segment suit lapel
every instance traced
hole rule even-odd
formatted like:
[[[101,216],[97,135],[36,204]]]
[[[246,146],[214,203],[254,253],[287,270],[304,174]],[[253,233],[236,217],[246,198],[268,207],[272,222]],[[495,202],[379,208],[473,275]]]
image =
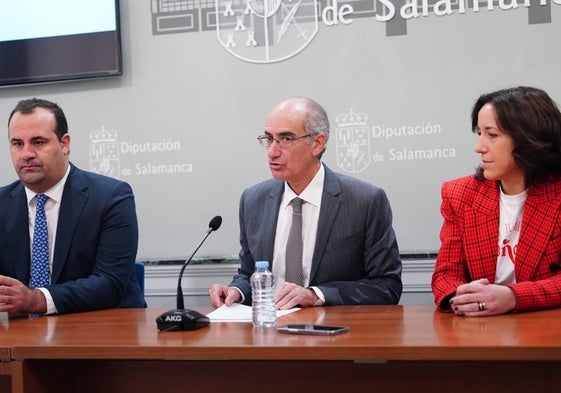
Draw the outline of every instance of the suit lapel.
[[[557,214],[559,206],[559,198],[554,198],[556,195],[556,183],[552,184],[544,184],[536,185],[528,191],[528,197],[524,209],[520,238],[517,251],[515,265],[516,278],[518,282],[531,280],[534,272],[541,260],[546,248],[550,245],[549,241],[556,226]],[[529,225],[530,222],[535,223],[540,223],[538,227]]]
[[[473,204],[467,211],[465,216],[466,240],[466,259],[470,267],[469,271],[479,275],[470,279],[477,279],[483,277],[488,277],[494,282],[498,249],[499,223],[500,216],[499,207],[499,191],[492,182],[483,182],[481,187],[474,192]],[[559,207],[559,200],[553,197],[557,195],[555,184],[542,184],[531,187],[524,208],[521,231],[516,253],[515,268],[515,274],[518,282],[531,280],[535,270],[542,259],[542,255],[549,244],[549,240],[556,226],[556,213]],[[539,227],[529,225],[530,222],[539,223]],[[471,244],[467,242],[477,243],[479,244]]]
[[[496,271],[496,264],[498,253],[499,205],[499,194],[498,185],[494,182],[486,181],[481,183],[480,187],[473,192],[473,204],[466,210],[464,228],[465,226],[465,235],[464,237],[466,254],[465,259],[470,266],[469,271],[478,276],[471,277],[472,281],[483,277],[488,277],[490,282],[494,282]]]
[[[310,276],[310,283],[314,282],[315,276],[318,270],[326,248],[334,223],[339,211],[342,201],[340,197],[341,187],[336,175],[328,167],[324,165],[325,173],[324,183],[316,239],[312,261]]]
[[[271,190],[267,199],[265,200],[263,208],[264,210],[262,215],[263,219],[261,227],[263,231],[261,244],[262,250],[263,260],[271,261],[271,270],[274,253],[274,247],[278,215],[284,189],[284,182],[275,182],[275,186]]]
[[[30,277],[31,253],[30,248],[29,225],[27,199],[24,186],[20,183],[10,195],[11,200],[8,205],[13,214],[7,214],[5,223],[6,227],[5,233],[11,238],[8,243],[10,248],[13,248],[13,252],[11,251],[7,253],[12,259],[11,263],[15,273],[15,277],[23,283],[28,285]]]
[[[59,214],[57,231],[53,263],[53,268],[51,282],[56,283],[62,271],[70,249],[73,239],[73,235],[77,226],[88,198],[87,185],[78,169],[72,166],[68,178],[64,187]]]

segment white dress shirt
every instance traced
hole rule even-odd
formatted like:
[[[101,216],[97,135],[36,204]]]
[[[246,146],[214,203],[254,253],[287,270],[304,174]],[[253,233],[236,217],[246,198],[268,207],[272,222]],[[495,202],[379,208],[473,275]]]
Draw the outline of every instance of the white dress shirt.
[[[288,236],[292,222],[292,205],[289,203],[296,197],[301,198],[304,202],[302,205],[302,226],[303,254],[303,263],[304,287],[309,286],[311,268],[317,233],[323,188],[325,173],[322,163],[318,171],[312,180],[300,195],[296,195],[287,183],[285,183],[285,188],[279,211],[275,239],[273,258],[273,275],[275,279],[275,289],[280,287],[285,281],[285,269],[286,245],[288,240]],[[313,289],[323,303],[324,297],[320,290],[314,287]]]
[[[45,212],[48,230],[49,254],[49,262],[50,272],[52,275],[53,259],[60,206],[64,187],[66,181],[71,167],[69,165],[66,173],[58,183],[50,189],[43,193],[49,197],[45,205]],[[26,187],[25,190],[28,202],[28,216],[30,240],[30,252],[32,252],[32,245],[36,212],[37,199],[35,198],[37,194]],[[46,288],[36,288],[44,294],[47,302],[47,310],[46,314],[53,314],[57,312],[54,302],[50,293]]]

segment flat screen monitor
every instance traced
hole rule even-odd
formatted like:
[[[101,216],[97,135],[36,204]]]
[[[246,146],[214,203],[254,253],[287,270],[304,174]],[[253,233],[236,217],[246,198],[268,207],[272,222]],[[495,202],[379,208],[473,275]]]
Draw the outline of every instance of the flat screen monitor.
[[[9,86],[121,75],[122,67],[119,4],[119,0],[3,0],[0,10],[0,86]]]

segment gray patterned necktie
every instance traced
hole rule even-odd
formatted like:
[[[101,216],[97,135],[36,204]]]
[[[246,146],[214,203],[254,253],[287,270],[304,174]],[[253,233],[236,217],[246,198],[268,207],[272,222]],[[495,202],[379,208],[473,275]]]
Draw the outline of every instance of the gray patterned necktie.
[[[286,250],[285,275],[285,281],[288,282],[294,283],[301,286],[304,284],[304,280],[302,262],[303,249],[302,232],[302,206],[303,200],[299,198],[294,198],[291,202],[293,208],[292,223],[289,233]]]

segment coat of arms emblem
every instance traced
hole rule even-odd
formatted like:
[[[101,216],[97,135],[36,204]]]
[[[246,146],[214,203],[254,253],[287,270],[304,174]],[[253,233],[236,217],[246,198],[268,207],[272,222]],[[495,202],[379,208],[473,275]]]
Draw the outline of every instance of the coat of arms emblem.
[[[257,63],[269,63],[281,61],[291,57],[303,50],[311,41],[318,30],[318,9],[317,0],[216,0],[216,21],[217,37],[219,41],[231,54],[245,61]]]

